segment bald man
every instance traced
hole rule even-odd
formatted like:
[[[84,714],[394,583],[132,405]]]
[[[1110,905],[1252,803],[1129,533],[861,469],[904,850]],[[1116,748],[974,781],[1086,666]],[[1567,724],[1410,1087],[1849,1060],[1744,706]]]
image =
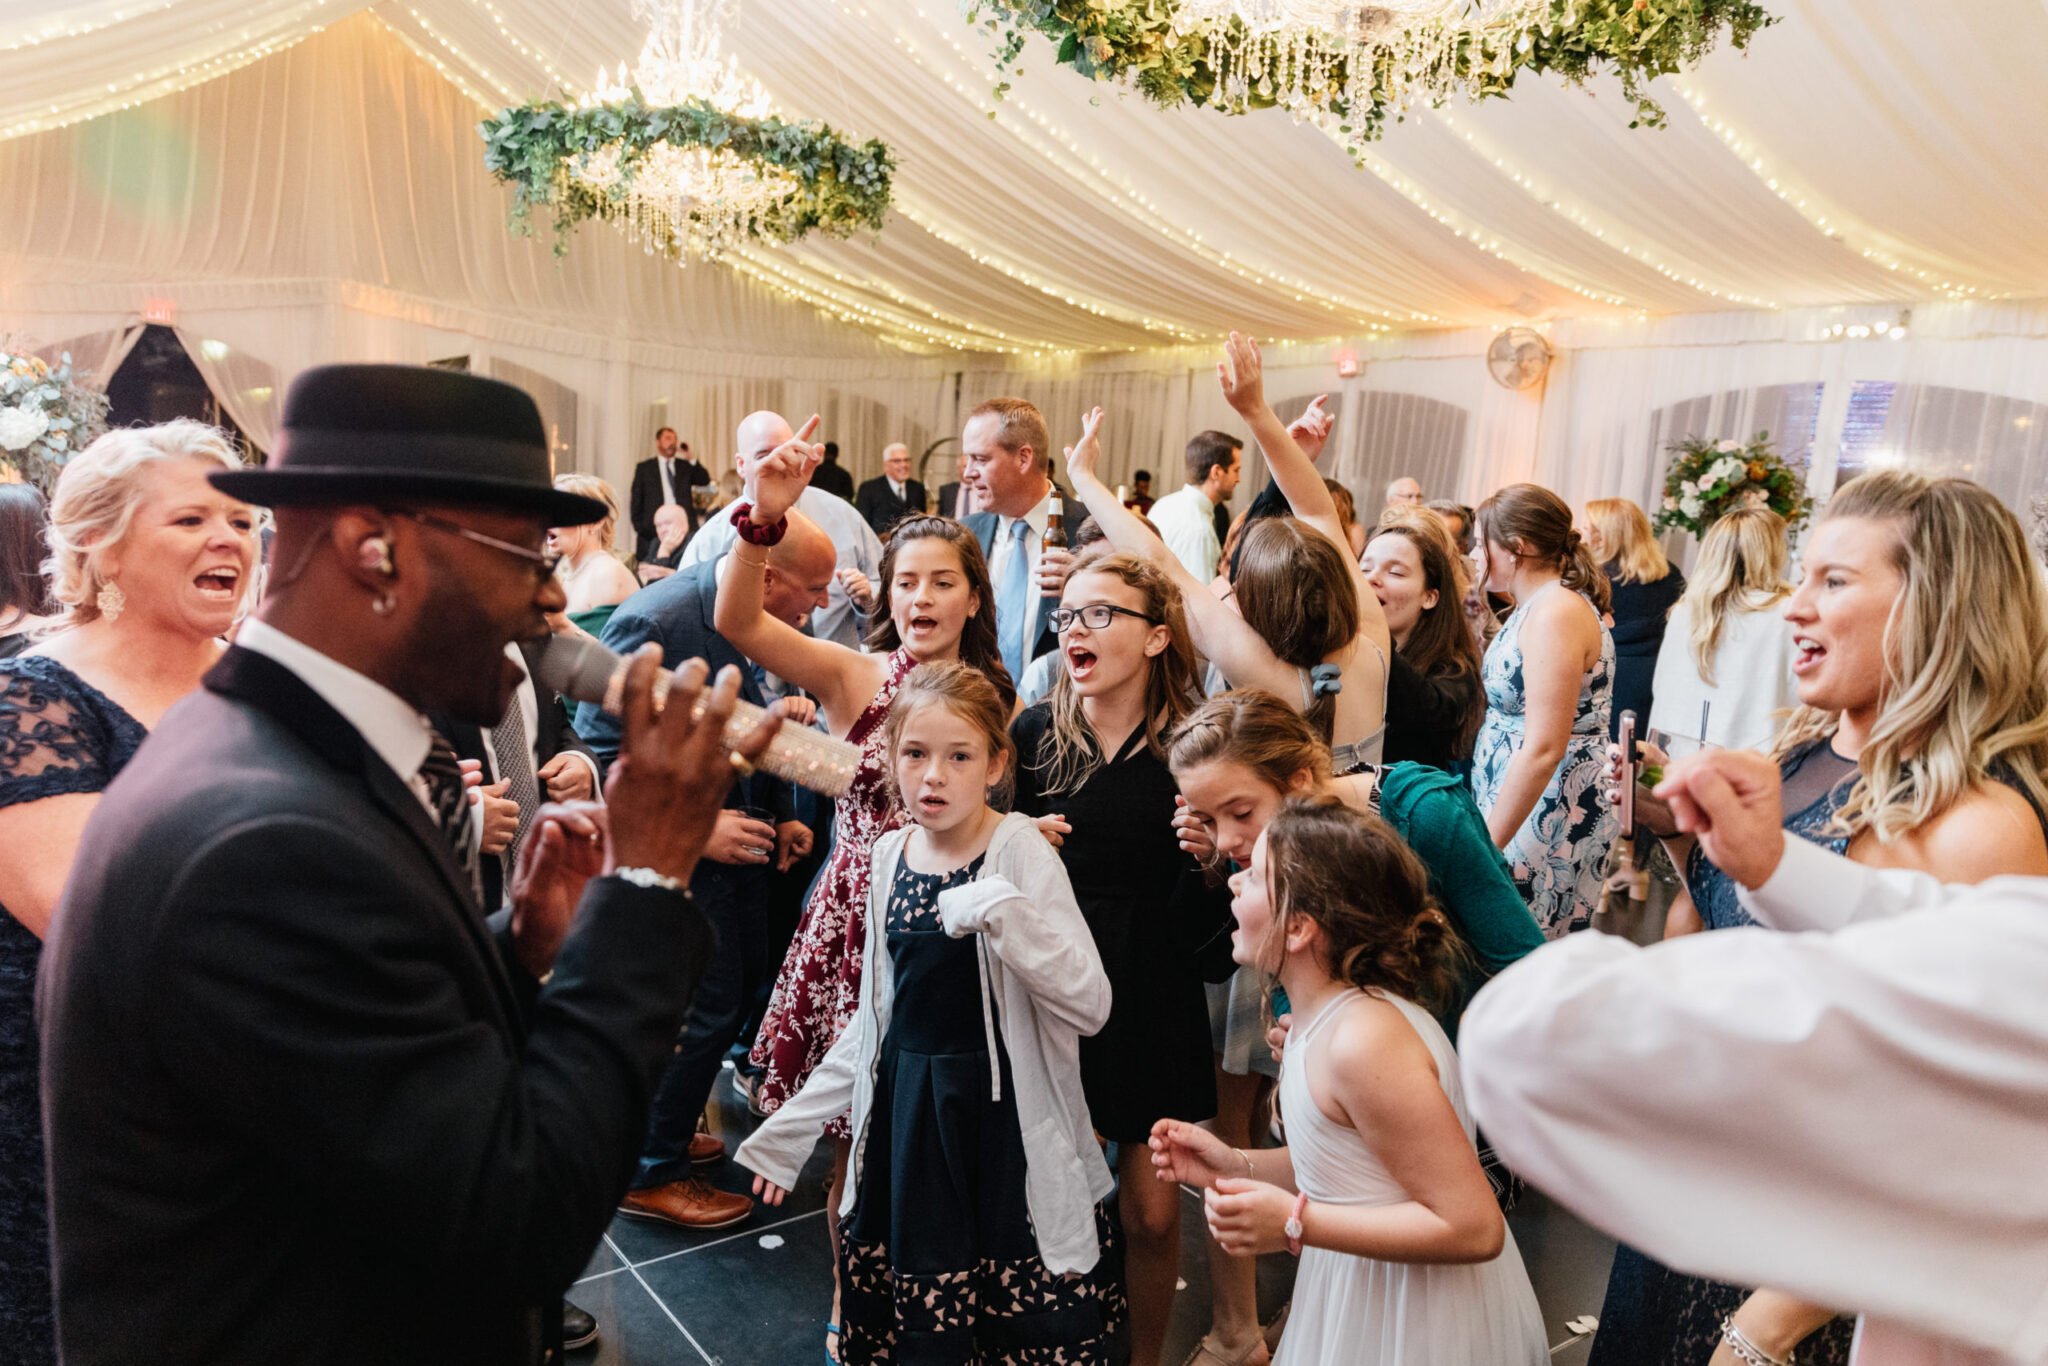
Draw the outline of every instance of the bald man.
[[[1403,476],[1390,482],[1385,490],[1385,510],[1392,512],[1406,511],[1422,505],[1424,501],[1423,490],[1418,481],[1412,477]]]
[[[824,531],[837,551],[838,574],[830,591],[828,605],[811,616],[811,634],[859,649],[866,632],[866,614],[873,602],[873,583],[878,574],[883,549],[879,537],[849,502],[813,487],[805,488],[796,507]],[[791,424],[779,414],[763,410],[749,415],[738,427],[735,466],[744,484],[742,502],[752,502],[754,467],[795,434]],[[736,537],[729,508],[707,520],[685,548],[679,569],[717,559],[732,546]]]
[[[860,485],[854,505],[878,536],[886,539],[897,522],[908,516],[924,514],[927,508],[925,487],[911,477],[912,465],[910,450],[901,443],[892,443],[883,451],[883,474]]]

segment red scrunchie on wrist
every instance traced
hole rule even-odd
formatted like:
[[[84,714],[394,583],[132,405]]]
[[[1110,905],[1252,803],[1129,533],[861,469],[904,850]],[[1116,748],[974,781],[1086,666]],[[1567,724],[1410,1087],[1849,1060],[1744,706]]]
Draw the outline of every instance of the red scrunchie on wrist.
[[[743,502],[735,506],[730,518],[740,540],[755,546],[770,547],[777,545],[784,537],[788,528],[787,515],[772,524],[762,526],[751,521],[752,504]]]

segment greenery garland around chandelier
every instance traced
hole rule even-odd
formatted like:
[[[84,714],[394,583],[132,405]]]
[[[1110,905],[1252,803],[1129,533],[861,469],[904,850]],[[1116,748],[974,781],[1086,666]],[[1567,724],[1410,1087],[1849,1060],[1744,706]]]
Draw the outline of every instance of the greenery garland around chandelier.
[[[1723,37],[1743,49],[1755,32],[1777,20],[1752,0],[1537,0],[1507,9],[1499,18],[1470,24],[1430,22],[1352,47],[1324,31],[1292,35],[1287,56],[1234,81],[1217,69],[1218,54],[1242,53],[1253,39],[1240,18],[1189,24],[1181,0],[963,0],[969,18],[997,36],[997,64],[1007,72],[1019,61],[1029,32],[1041,33],[1057,44],[1058,61],[1095,80],[1127,83],[1164,108],[1189,103],[1237,112],[1284,105],[1307,117],[1326,117],[1356,153],[1417,100],[1439,105],[1452,95],[1505,96],[1521,72],[1555,72],[1575,85],[1601,71],[1613,71],[1636,111],[1630,126],[1662,126],[1667,116],[1646,90],[1648,81],[1692,67]],[[1369,72],[1351,69],[1359,61],[1370,62]]]
[[[880,230],[890,203],[894,155],[883,141],[849,142],[826,125],[734,114],[698,98],[671,106],[650,106],[636,89],[620,99],[578,106],[550,100],[515,106],[480,124],[487,169],[515,189],[510,225],[515,233],[530,234],[535,206],[552,208],[556,255],[567,251],[567,234],[585,219],[627,219],[637,171],[660,147],[700,149],[756,165],[795,182],[791,192],[775,200],[751,223],[752,238],[789,243],[815,230],[843,238],[863,229]],[[602,156],[617,174],[603,189],[572,173]],[[682,225],[646,245],[673,258],[689,251]]]

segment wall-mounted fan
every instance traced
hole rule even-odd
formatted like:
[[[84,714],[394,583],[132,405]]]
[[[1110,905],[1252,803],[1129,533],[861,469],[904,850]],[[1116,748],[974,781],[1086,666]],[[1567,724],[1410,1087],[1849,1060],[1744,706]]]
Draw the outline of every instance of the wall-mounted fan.
[[[1496,382],[1511,390],[1524,390],[1538,387],[1543,383],[1552,358],[1551,346],[1540,333],[1530,327],[1512,326],[1501,332],[1490,343],[1486,358],[1489,372]]]

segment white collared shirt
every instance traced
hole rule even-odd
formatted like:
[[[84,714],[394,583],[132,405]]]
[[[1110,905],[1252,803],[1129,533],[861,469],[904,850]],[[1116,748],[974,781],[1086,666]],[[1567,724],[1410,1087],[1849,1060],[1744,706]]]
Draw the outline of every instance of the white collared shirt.
[[[907,488],[906,483],[892,478],[888,478],[888,484],[895,498],[899,501],[904,501],[907,496]]]
[[[1198,485],[1184,485],[1181,489],[1156,500],[1148,516],[1158,530],[1165,545],[1197,580],[1206,585],[1216,577],[1221,556],[1221,548],[1215,530],[1215,504]]]
[[[1857,1366],[1999,1366],[2048,1362],[2048,1189],[2039,1178],[2048,1102],[2048,879],[2001,877],[1972,887],[1945,887],[1926,874],[1865,868],[1793,836],[1770,880],[1741,899],[1764,925],[1698,934],[1644,950],[1616,937],[1586,932],[1541,948],[1482,989],[1461,1022],[1462,1071],[1475,1117],[1513,1168],[1592,1223],[1679,1269],[1744,1285],[1765,1285],[1861,1315]]]
[[[1050,520],[1050,506],[1055,493],[1049,486],[1047,493],[1023,518],[998,516],[996,531],[990,563],[991,583],[1001,585],[1009,557],[1016,552],[1018,544],[1014,526],[1020,519],[1028,525],[1030,531],[1023,539],[1024,549],[1028,556],[1027,578],[1033,586],[1033,598],[1037,596],[1036,582],[1043,549],[1045,532]]]
[[[826,532],[835,546],[839,568],[855,568],[873,584],[879,599],[879,565],[884,551],[878,536],[853,504],[815,487],[805,487],[799,495],[796,507]],[[812,615],[812,632],[817,638],[832,640],[856,650],[864,648],[865,620],[853,607],[836,575],[828,589],[828,606]],[[736,530],[724,512],[708,518],[688,543],[677,566],[678,572],[724,554],[736,541]]]
[[[298,677],[361,734],[364,740],[432,814],[432,800],[419,771],[431,748],[431,728],[421,714],[389,689],[253,615],[243,621],[235,641],[239,647],[272,659]]]

